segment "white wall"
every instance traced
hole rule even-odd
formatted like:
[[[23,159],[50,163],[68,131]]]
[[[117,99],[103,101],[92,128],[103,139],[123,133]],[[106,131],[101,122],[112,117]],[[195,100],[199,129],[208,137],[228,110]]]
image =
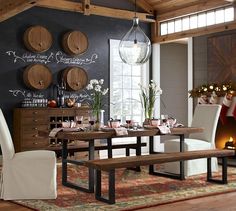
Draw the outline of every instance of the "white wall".
[[[167,114],[172,116],[177,119],[177,121],[185,125],[188,125],[188,65],[188,44],[170,43],[165,44],[160,44],[160,85],[164,93],[161,96],[161,114]]]

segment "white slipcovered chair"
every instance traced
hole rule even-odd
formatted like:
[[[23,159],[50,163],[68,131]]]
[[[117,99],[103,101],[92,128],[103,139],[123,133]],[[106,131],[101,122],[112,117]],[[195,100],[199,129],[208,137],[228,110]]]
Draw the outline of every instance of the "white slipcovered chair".
[[[3,158],[3,163],[1,177],[1,184],[0,188],[1,192],[1,198],[5,200],[26,199],[54,199],[57,197],[56,168],[56,159],[55,152],[51,151],[42,150],[21,152],[15,153],[14,147],[10,133],[8,127],[1,109],[0,110],[0,142]]]
[[[202,150],[213,149],[215,148],[215,135],[218,121],[221,109],[221,105],[200,105],[198,104],[195,109],[195,110],[192,122],[192,127],[203,127],[205,132],[199,133],[194,133],[189,135],[189,138],[185,138],[184,147],[184,151]],[[208,172],[207,171],[207,160],[206,158],[200,159],[185,161],[184,164],[185,172],[185,176],[189,176]],[[173,152],[180,151],[179,139],[172,139],[170,140],[166,140],[164,144],[164,152]],[[170,173],[179,174],[180,170],[180,166],[179,162],[173,162],[169,163],[164,163],[164,171]],[[218,165],[217,158],[212,158],[212,171],[218,171]]]

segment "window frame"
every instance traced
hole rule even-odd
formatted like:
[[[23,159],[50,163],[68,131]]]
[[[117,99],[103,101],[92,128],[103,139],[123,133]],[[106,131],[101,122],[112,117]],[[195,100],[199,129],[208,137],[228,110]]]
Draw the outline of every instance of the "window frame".
[[[113,99],[113,87],[112,85],[114,80],[113,71],[114,60],[113,56],[113,52],[112,48],[117,48],[117,51],[120,41],[121,40],[110,39],[109,41],[110,47],[109,45],[110,53],[110,91],[110,117],[114,117],[113,110],[113,105],[111,102]],[[149,61],[142,65],[141,66],[141,83],[143,86],[147,86],[149,83]],[[144,121],[144,115],[142,111],[141,112],[141,121]],[[122,116],[122,121],[124,124],[125,117],[123,113]],[[122,65],[127,65],[121,60]],[[133,65],[129,65],[131,66],[131,70],[132,72]],[[131,119],[133,115],[133,114],[132,110],[131,113]],[[137,89],[132,89],[132,87],[131,86],[131,91]],[[122,86],[122,91],[125,90]],[[132,73],[131,75],[131,81],[132,79]],[[143,122],[139,122],[140,124]],[[121,100],[123,101],[123,99]],[[121,103],[123,104],[123,102]],[[135,116],[137,116],[136,114]],[[119,53],[118,54],[119,56]],[[123,74],[122,75],[123,77]]]

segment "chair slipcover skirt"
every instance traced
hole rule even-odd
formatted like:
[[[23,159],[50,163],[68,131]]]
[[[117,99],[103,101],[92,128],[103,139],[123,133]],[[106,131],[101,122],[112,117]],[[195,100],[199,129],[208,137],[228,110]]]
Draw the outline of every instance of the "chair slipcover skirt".
[[[184,171],[185,176],[189,176],[203,173],[207,172],[207,160],[208,159],[205,158],[201,159],[189,160],[184,162],[184,166],[185,172]],[[211,149],[212,149],[211,144],[207,142],[200,140],[194,139],[189,139],[185,138],[184,151],[204,150]],[[165,146],[165,152],[175,152],[180,150],[180,146],[179,139],[173,139],[165,141],[164,148]],[[179,162],[171,162],[169,163],[165,163],[164,166],[164,170],[171,173],[178,174],[180,173],[180,166]],[[217,158],[212,158],[212,172],[217,172],[218,170],[218,163]]]
[[[3,160],[2,180],[1,189],[1,196],[4,200],[27,199],[55,199],[57,196],[56,186],[57,188],[56,179],[56,159],[55,152],[43,150],[36,151],[31,151],[16,153],[12,159]]]
[[[221,109],[221,105],[197,105],[194,114],[192,123],[192,127],[203,127],[204,131],[201,133],[194,133],[189,135],[189,138],[185,138],[184,145],[184,150],[187,151],[202,150],[215,149],[215,135],[218,121]],[[206,158],[202,159],[198,159],[185,161],[185,175],[188,176],[199,174],[207,172],[207,159]],[[165,152],[173,152],[180,151],[180,146],[179,139],[165,140],[164,149]],[[179,174],[179,162],[168,163],[164,164],[164,170],[167,172]],[[212,158],[212,171],[218,171],[218,167],[217,158]]]

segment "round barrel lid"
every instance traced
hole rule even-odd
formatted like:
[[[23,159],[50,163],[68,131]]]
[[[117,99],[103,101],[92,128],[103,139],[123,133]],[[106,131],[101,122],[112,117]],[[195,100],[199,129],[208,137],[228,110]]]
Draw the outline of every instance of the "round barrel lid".
[[[66,84],[67,91],[68,90],[77,91],[82,89],[85,88],[88,82],[88,78],[87,74],[85,70],[79,67],[67,67],[63,72],[63,79]]]
[[[23,79],[26,86],[32,89],[40,90],[45,89],[52,83],[52,74],[50,70],[46,65],[38,64],[34,64],[29,66],[24,70],[23,77]]]
[[[33,52],[39,53],[43,52],[47,50],[51,47],[53,40],[53,38],[51,34],[45,27],[37,25],[38,26],[33,26],[27,29],[25,32],[23,37],[24,43],[27,49]]]
[[[87,50],[88,46],[88,40],[87,36],[83,33],[79,31],[69,31],[71,32],[67,32],[63,37],[63,43],[62,41],[63,48],[66,53],[70,55],[78,55],[83,53]]]

